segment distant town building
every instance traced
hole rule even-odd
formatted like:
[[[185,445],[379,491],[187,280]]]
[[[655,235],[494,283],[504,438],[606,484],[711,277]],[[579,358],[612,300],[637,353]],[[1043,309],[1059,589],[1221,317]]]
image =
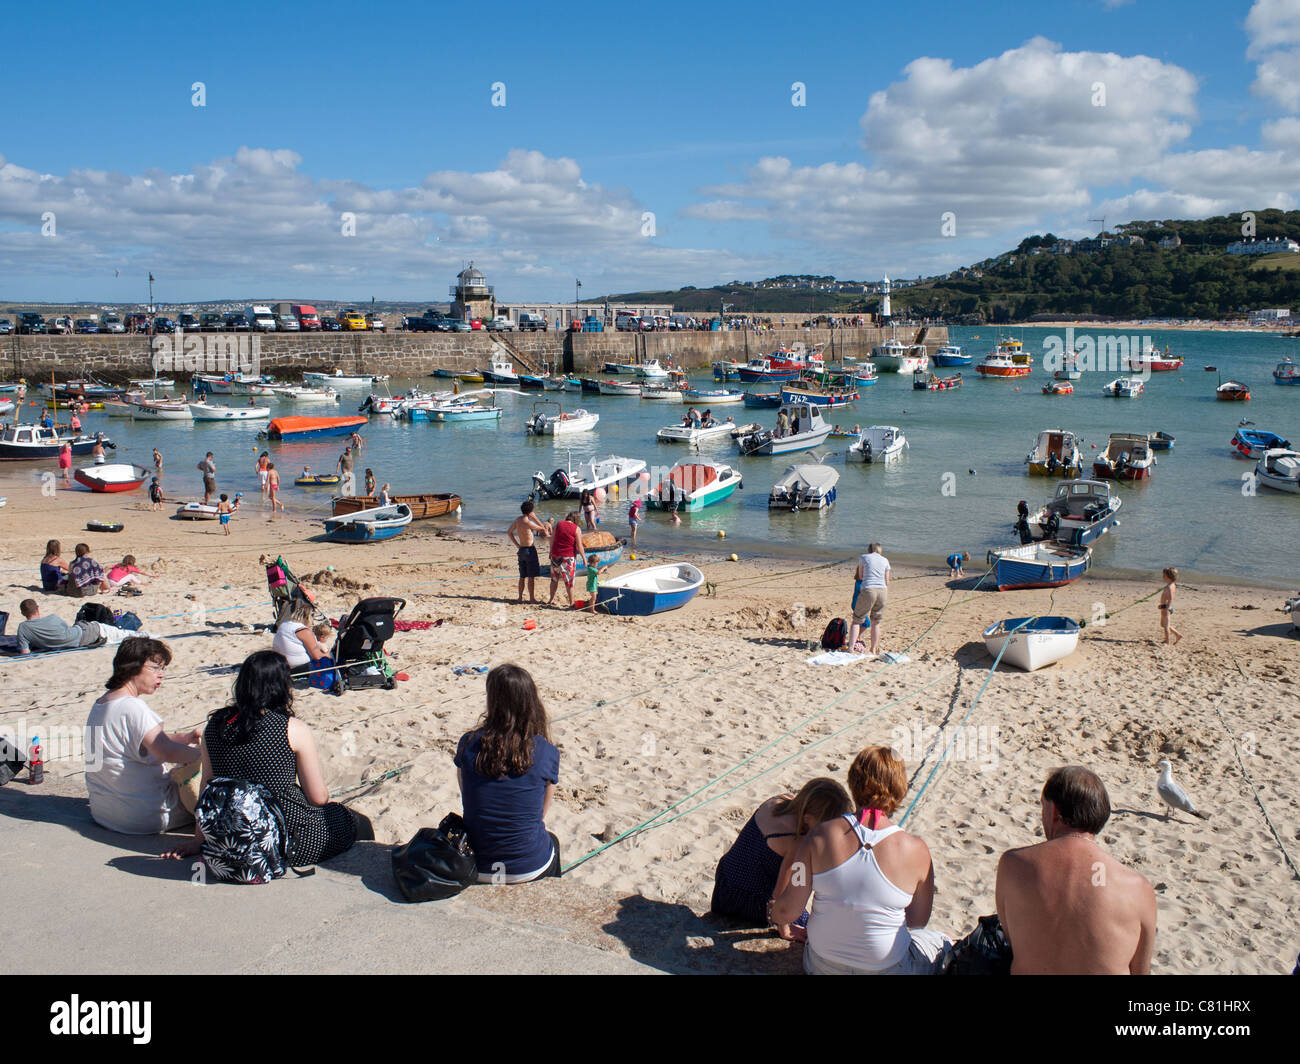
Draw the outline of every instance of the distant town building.
[[[1163,250],[1170,250],[1179,248],[1182,243],[1179,234],[1176,232],[1171,235],[1160,238],[1158,242],[1158,247]]]
[[[1283,252],[1300,253],[1300,244],[1291,238],[1276,237],[1263,239],[1254,239],[1239,241],[1229,244],[1226,249],[1228,254],[1245,255],[1263,255]]]
[[[1249,314],[1249,319],[1252,324],[1289,324],[1291,320],[1291,310],[1288,308],[1257,309]]]

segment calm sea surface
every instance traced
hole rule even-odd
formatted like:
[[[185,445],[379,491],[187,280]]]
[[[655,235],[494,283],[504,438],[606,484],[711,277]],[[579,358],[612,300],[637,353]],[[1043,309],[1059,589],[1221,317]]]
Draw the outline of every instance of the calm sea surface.
[[[856,405],[829,414],[837,425],[891,424],[903,428],[911,448],[889,466],[843,465],[846,440],[828,439],[825,450],[841,452],[829,461],[842,471],[836,505],[825,513],[769,513],[766,503],[771,484],[800,456],[739,458],[730,441],[705,445],[700,453],[736,464],[745,487],[726,503],[684,517],[680,528],[653,512],[640,535],[646,546],[671,552],[718,546],[716,532],[725,529],[728,549],[817,558],[854,554],[869,540],[880,540],[890,555],[936,562],[952,551],[969,550],[976,572],[987,548],[1012,544],[1017,500],[1039,504],[1051,495],[1055,480],[1027,475],[1024,459],[1040,429],[1066,427],[1102,450],[1111,431],[1172,432],[1175,450],[1161,454],[1151,481],[1122,484],[1121,525],[1094,550],[1097,572],[1155,571],[1170,563],[1192,572],[1288,585],[1300,578],[1291,549],[1300,525],[1300,497],[1263,489],[1255,497],[1243,494],[1243,476],[1254,464],[1231,456],[1228,444],[1241,417],[1300,444],[1300,388],[1275,386],[1271,369],[1287,355],[1300,360],[1300,342],[1268,334],[1145,331],[1159,347],[1170,346],[1187,360],[1182,372],[1153,374],[1143,396],[1133,401],[1103,397],[1101,387],[1119,372],[1086,372],[1071,397],[1042,395],[1044,341],[1062,330],[1025,328],[1004,333],[1022,339],[1037,362],[1032,376],[1013,381],[981,379],[967,366],[961,390],[933,393],[915,392],[910,377],[885,373]],[[540,394],[503,394],[498,399],[505,412],[499,423],[435,424],[371,418],[357,472],[359,486],[367,466],[396,492],[453,491],[463,496],[466,527],[503,529],[531,488],[531,476],[597,455],[632,456],[664,470],[688,454],[686,447],[656,443],[655,430],[679,419],[685,407],[626,398],[563,393],[565,408],[585,407],[602,415],[596,432],[556,439],[525,435],[524,424]],[[262,448],[269,450],[287,482],[307,464],[315,471],[332,470],[343,445],[338,439],[294,444],[258,442],[259,425],[134,423],[91,412],[85,429],[106,431],[118,444],[117,459],[148,465],[154,445],[164,452],[168,497],[192,498],[202,488],[196,465],[207,449],[215,452],[221,491],[242,490],[254,506],[261,506],[253,462]],[[289,483],[284,496],[292,509],[326,514],[329,489],[301,490]],[[1000,336],[996,329],[951,329],[951,336],[979,360]],[[1216,402],[1214,392],[1219,376],[1246,381],[1254,396],[1250,403]],[[601,511],[605,528],[626,534],[626,498],[608,500]],[[721,407],[736,420],[775,424],[775,410]],[[447,381],[390,381],[394,394],[413,384],[434,391]],[[277,403],[273,413],[324,414],[322,410]],[[347,393],[337,413],[353,413],[365,395]],[[31,477],[30,468],[8,468],[5,477]],[[540,508],[558,513],[567,507],[553,501]],[[1074,340],[1101,332],[1076,330]]]

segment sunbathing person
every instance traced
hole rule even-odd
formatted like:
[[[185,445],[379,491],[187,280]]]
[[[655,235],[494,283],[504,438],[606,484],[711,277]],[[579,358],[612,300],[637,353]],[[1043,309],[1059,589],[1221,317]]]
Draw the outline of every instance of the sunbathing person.
[[[770,902],[788,886],[793,856],[800,840],[815,826],[851,811],[850,797],[839,783],[827,778],[818,778],[806,783],[797,795],[784,794],[768,799],[749,818],[733,845],[718,863],[711,905],[711,912],[745,920],[756,926],[765,926],[768,922],[767,910]],[[783,938],[802,938],[802,927],[796,933],[788,924],[778,928]]]
[[[545,818],[558,780],[559,752],[549,741],[547,715],[531,675],[517,665],[505,664],[490,670],[486,682],[487,709],[477,728],[461,736],[454,759],[469,839],[477,860],[479,882],[513,885],[560,874],[559,840],[546,829]]]
[[[161,688],[165,668],[171,661],[171,653],[163,641],[134,636],[122,642],[114,656],[113,673],[105,685],[106,692],[93,704],[85,726],[87,730],[85,775],[91,815],[99,825],[124,834],[141,835],[157,834],[187,826],[193,821],[192,809],[187,807],[164,764],[190,765],[199,759],[200,732],[166,733],[162,720],[143,699]]]
[[[810,974],[932,974],[939,971],[952,942],[945,935],[924,929],[929,920],[935,889],[933,864],[926,843],[889,821],[907,792],[905,763],[891,748],[880,746],[864,749],[855,759],[848,772],[849,789],[858,812],[818,825],[802,840],[796,852],[789,887],[772,903],[771,920],[778,925],[793,923],[815,891],[803,957],[804,970]]]
[[[1013,950],[1012,974],[1149,974],[1155,939],[1157,912],[1156,896],[1148,880],[1111,858],[1094,840],[1110,816],[1109,798],[1100,778],[1084,767],[1058,767],[1048,778],[1041,794],[1041,814],[1046,842],[1004,852],[998,866],[996,894],[998,916]]]
[[[47,542],[46,553],[40,564],[40,574],[43,591],[54,593],[60,591],[66,581],[69,567],[61,556],[61,544],[59,540],[52,539]]]
[[[68,650],[101,645],[117,645],[134,636],[148,635],[95,621],[79,621],[69,624],[56,616],[42,617],[37,602],[31,598],[20,602],[20,610],[25,620],[19,624],[16,632],[18,651],[22,654]]]

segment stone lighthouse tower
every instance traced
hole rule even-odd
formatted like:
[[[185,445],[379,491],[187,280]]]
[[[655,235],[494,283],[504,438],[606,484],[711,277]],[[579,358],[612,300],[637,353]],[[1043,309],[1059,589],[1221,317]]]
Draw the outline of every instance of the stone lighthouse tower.
[[[477,317],[487,323],[496,313],[496,304],[493,286],[488,285],[482,272],[475,268],[472,261],[457,275],[457,283],[451,287],[450,294],[452,298],[451,311],[453,315],[462,317],[467,321]]]
[[[892,317],[890,300],[890,280],[886,275],[883,280],[882,297],[880,307],[880,315],[882,319],[889,319]]]

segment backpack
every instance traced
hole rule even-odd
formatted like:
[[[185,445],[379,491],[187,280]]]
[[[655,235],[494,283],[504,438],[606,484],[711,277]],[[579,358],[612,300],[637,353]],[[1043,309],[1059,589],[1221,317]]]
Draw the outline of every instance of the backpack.
[[[407,901],[416,902],[445,899],[456,895],[477,881],[477,862],[469,842],[465,823],[458,814],[452,813],[444,817],[438,828],[421,828],[408,844],[393,849],[391,858],[393,873],[398,886]]]
[[[211,780],[199,798],[194,815],[203,836],[201,855],[208,869],[218,879],[236,883],[259,884],[283,877],[290,864],[291,838],[282,812],[268,789],[261,784],[221,777]]]
[[[824,650],[833,651],[842,650],[847,642],[848,628],[847,622],[842,618],[834,618],[828,624],[823,634],[821,644]]]
[[[976,928],[969,934],[957,942],[945,959],[944,974],[953,975],[1009,975],[1013,958],[1012,949],[997,914],[979,918]]]
[[[115,626],[116,622],[113,611],[101,603],[87,602],[81,606],[76,616],[74,623],[93,622]]]

